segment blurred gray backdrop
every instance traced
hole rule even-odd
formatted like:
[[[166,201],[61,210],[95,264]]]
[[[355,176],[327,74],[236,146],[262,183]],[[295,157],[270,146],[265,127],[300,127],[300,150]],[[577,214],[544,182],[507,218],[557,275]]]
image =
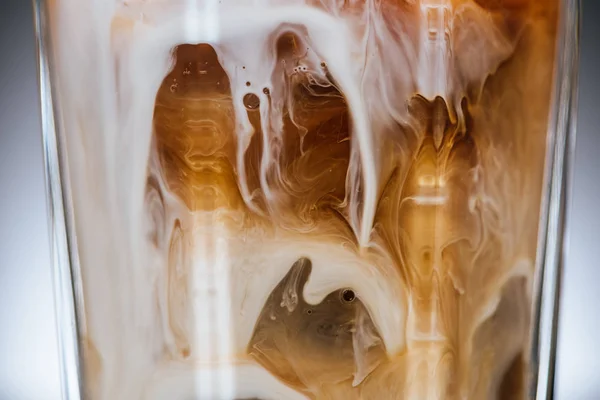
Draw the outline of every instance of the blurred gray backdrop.
[[[50,269],[49,249],[36,75],[36,65],[31,2],[26,0],[0,0],[0,400],[59,400],[58,363]],[[600,110],[598,106],[600,99],[600,0],[584,0],[579,102],[580,107],[573,194],[569,213],[570,231],[570,248],[567,259],[562,298],[558,355],[557,398],[561,400],[600,400],[600,344],[596,342],[600,336],[600,240],[600,132]]]

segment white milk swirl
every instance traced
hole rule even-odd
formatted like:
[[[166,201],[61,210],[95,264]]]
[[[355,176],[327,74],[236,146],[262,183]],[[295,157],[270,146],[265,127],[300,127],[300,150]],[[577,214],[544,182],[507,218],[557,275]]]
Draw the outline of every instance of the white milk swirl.
[[[57,91],[66,146],[84,295],[82,326],[86,399],[452,399],[517,398],[522,395],[531,289],[543,175],[557,8],[555,2],[528,0],[137,0],[54,0],[50,10]]]

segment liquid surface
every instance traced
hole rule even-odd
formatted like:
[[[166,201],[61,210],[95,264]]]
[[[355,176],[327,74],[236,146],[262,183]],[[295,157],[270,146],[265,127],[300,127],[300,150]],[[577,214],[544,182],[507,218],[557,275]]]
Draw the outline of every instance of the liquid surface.
[[[530,312],[553,71],[558,1],[524,0],[286,0],[158,1],[54,0],[50,12],[54,62],[80,268],[78,301],[86,398],[107,400],[134,399],[517,399],[525,397]]]

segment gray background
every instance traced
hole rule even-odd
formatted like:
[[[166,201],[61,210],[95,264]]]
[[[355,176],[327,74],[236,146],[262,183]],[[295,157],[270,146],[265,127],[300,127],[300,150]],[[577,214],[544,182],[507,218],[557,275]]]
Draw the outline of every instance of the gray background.
[[[36,68],[31,2],[23,0],[0,0],[0,400],[59,400],[58,363],[52,293],[39,115],[37,97]],[[574,190],[570,210],[570,249],[568,254],[562,300],[558,356],[557,398],[568,400],[600,400],[600,344],[596,341],[600,336],[600,269],[596,267],[600,256],[600,213],[597,198],[600,192],[600,132],[600,111],[597,106],[600,96],[600,20],[600,0],[584,0],[583,17],[579,124],[576,154],[576,167],[573,185]]]

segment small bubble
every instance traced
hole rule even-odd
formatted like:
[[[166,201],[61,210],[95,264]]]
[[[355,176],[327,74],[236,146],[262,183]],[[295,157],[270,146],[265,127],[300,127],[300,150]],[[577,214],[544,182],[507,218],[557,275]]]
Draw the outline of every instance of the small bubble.
[[[327,66],[326,62],[321,62],[321,64],[320,64],[322,68],[326,68]]]
[[[342,302],[346,303],[350,303],[354,301],[356,297],[355,292],[351,289],[344,289],[341,295]]]
[[[243,68],[245,71],[246,67],[247,66],[242,66],[242,70]]]
[[[189,348],[190,347],[186,347],[181,350],[181,353],[184,358],[188,358],[189,357],[191,352]]]
[[[313,311],[312,309],[307,309],[306,312],[307,315],[312,315]]]
[[[249,110],[254,110],[259,108],[260,104],[260,99],[256,95],[252,93],[249,93],[244,96],[243,101],[245,107]]]
[[[422,258],[423,256],[423,261],[427,263],[431,261],[431,252],[428,250],[424,250],[423,253]]]
[[[263,87],[263,93],[266,95],[270,95],[270,91],[269,88],[265,87],[264,89]]]
[[[251,86],[251,82],[247,81],[246,84],[247,87]]]

